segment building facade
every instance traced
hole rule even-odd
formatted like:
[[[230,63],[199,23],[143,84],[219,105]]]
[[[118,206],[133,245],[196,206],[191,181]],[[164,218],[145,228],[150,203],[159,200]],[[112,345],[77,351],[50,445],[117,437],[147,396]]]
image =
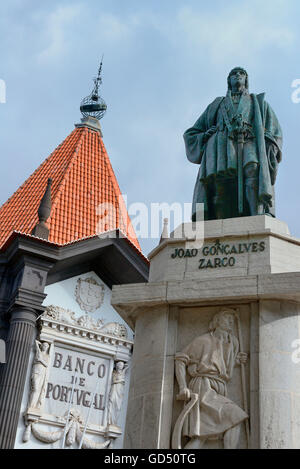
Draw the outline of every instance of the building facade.
[[[91,115],[84,116],[81,122],[0,209],[0,272],[1,278],[0,299],[1,337],[6,346],[6,361],[0,365],[0,448],[83,448],[122,447],[133,340],[133,332],[110,304],[112,285],[148,281],[148,261],[143,255],[133,229],[115,176],[103,143],[99,120]]]

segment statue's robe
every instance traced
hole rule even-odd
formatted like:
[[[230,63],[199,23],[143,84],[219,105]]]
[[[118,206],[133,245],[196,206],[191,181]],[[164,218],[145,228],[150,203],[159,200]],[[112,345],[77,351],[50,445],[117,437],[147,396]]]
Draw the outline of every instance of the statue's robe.
[[[196,214],[196,203],[203,203],[206,217],[208,213],[207,186],[218,178],[232,178],[237,176],[237,142],[231,136],[224,115],[224,108],[228,111],[229,121],[232,116],[229,111],[233,109],[230,91],[226,97],[219,97],[214,100],[196,122],[194,126],[184,133],[184,138],[187,157],[192,163],[201,164],[194,191],[192,214]],[[242,96],[242,101],[235,113],[241,113],[244,121],[249,128],[249,136],[244,144],[243,159],[243,167],[249,163],[254,162],[259,164],[258,189],[259,202],[265,196],[271,200],[272,205],[268,210],[269,214],[275,217],[274,185],[276,177],[278,164],[281,160],[282,140],[282,132],[277,118],[271,107],[264,99],[265,94],[249,94],[245,92]],[[217,126],[217,131],[207,140],[205,134],[212,126]]]
[[[117,370],[113,372],[111,391],[110,390],[108,409],[108,424],[113,425],[117,425],[119,413],[121,408],[124,394],[125,382],[125,369],[118,371]]]
[[[221,435],[226,431],[244,421],[248,416],[240,407],[227,397],[227,382],[231,379],[239,348],[238,341],[235,336],[229,333],[225,333],[222,339],[215,336],[213,332],[211,332],[198,337],[180,353],[176,354],[176,360],[184,363],[190,380],[188,384],[190,391],[198,395],[198,400],[189,413],[184,423],[183,431],[183,435],[190,438],[199,437],[206,438],[217,437]]]

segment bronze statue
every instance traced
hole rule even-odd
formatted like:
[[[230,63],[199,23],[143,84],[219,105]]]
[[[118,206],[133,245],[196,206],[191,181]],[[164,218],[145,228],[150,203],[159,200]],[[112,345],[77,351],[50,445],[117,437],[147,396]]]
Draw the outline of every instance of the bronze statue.
[[[240,67],[232,69],[228,77],[228,91],[226,97],[218,97],[211,103],[193,126],[184,133],[187,158],[193,163],[201,165],[195,186],[193,200],[192,220],[196,220],[197,203],[204,203],[204,216],[206,220],[257,215],[263,214],[275,217],[274,185],[276,178],[278,165],[282,156],[282,131],[276,115],[270,106],[265,100],[265,94],[249,94],[249,82],[247,72]]]

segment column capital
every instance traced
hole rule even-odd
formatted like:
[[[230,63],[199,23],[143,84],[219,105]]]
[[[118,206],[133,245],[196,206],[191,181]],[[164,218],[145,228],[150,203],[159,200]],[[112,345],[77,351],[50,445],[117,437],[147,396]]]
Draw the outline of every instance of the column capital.
[[[24,308],[22,309],[27,308],[35,310],[39,315],[43,312],[45,308],[42,304],[47,295],[44,293],[37,291],[31,290],[27,288],[22,287],[18,287],[15,292],[15,294],[11,300],[8,309],[9,313],[14,307]]]
[[[16,304],[11,308],[10,313],[10,323],[23,322],[29,323],[31,326],[35,327],[36,321],[38,317],[41,313],[35,309],[31,308],[27,306],[23,306]]]

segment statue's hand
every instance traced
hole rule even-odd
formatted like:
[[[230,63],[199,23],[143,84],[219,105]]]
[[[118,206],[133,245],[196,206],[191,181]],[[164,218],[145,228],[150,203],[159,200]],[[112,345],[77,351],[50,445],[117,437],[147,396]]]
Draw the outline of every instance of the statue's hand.
[[[180,389],[180,391],[178,395],[176,397],[177,400],[181,400],[185,401],[190,400],[191,394],[189,389],[187,388],[182,388],[184,389]]]
[[[207,140],[217,131],[217,126],[213,126],[205,132],[205,136]]]
[[[272,198],[271,196],[266,194],[262,194],[262,196],[260,198],[261,203],[265,206],[270,207],[272,206]]]
[[[248,354],[243,352],[239,352],[236,359],[238,364],[245,364],[247,362],[248,358]]]

